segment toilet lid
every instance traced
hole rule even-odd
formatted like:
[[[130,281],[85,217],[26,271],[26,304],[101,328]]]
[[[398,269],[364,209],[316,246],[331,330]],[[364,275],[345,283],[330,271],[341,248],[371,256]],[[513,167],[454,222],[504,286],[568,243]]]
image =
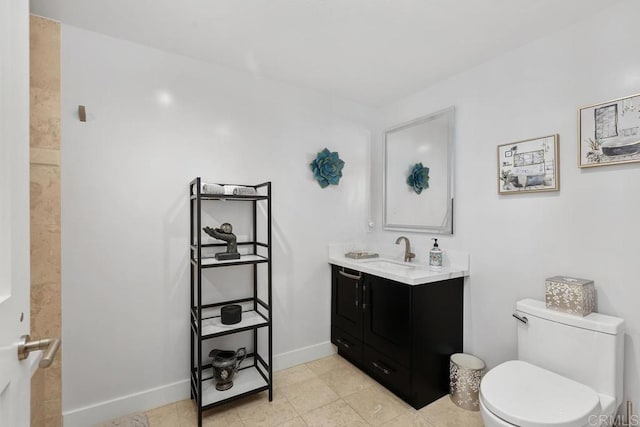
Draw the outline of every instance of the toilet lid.
[[[489,371],[481,381],[480,394],[483,404],[495,415],[510,423],[524,427],[581,427],[589,424],[590,417],[599,415],[601,410],[598,394],[588,386],[523,361],[515,360],[506,362]]]

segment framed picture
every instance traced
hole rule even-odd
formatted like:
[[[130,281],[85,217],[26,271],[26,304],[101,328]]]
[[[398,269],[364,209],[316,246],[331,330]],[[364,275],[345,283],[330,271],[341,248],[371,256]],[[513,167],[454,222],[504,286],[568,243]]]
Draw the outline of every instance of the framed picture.
[[[498,146],[498,194],[513,194],[546,191],[559,191],[558,142],[559,138],[557,134],[501,145]]]
[[[579,108],[578,112],[579,132],[579,138],[578,163],[580,167],[591,167],[640,161],[640,94]]]

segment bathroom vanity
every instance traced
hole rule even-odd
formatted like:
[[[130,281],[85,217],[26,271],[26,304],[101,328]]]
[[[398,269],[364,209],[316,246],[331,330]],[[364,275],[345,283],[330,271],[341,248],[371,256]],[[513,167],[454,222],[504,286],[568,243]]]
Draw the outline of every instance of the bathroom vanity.
[[[414,407],[418,409],[448,393],[449,383],[449,356],[463,351],[463,280],[468,271],[446,268],[440,271],[431,271],[427,268],[389,260],[353,261],[331,256],[332,287],[331,341],[337,346],[339,354],[349,360]]]

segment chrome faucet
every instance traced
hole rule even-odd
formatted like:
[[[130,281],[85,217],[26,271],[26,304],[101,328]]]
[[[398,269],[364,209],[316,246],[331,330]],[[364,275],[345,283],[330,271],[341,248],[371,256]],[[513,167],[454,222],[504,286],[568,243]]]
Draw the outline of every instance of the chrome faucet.
[[[404,261],[407,262],[411,262],[412,259],[415,258],[415,254],[411,252],[410,242],[408,238],[404,236],[400,236],[396,241],[395,243],[398,244],[403,240],[405,241],[405,248]]]

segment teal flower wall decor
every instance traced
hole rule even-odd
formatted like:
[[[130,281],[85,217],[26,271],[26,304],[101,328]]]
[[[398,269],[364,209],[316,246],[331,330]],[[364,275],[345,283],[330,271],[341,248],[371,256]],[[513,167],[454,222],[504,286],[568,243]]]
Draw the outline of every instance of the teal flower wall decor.
[[[424,167],[421,162],[414,165],[406,181],[406,182],[417,194],[421,194],[423,189],[429,188],[429,167]]]
[[[316,159],[311,162],[310,165],[316,179],[321,187],[324,188],[331,184],[332,185],[338,185],[339,181],[342,176],[342,169],[345,163],[344,161],[339,158],[338,152],[330,152],[326,147],[320,152],[318,153]]]

